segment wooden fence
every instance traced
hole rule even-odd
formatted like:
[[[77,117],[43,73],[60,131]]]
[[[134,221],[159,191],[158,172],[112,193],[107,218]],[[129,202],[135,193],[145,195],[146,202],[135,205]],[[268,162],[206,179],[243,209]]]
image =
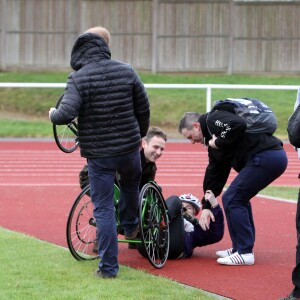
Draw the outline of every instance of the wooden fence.
[[[69,68],[70,52],[76,37],[89,27],[100,25],[107,27],[112,34],[112,58],[132,64],[136,69],[157,72],[218,72],[231,74],[244,73],[269,73],[300,74],[300,0],[288,1],[212,0],[115,0],[110,1],[92,0],[0,0],[0,70],[25,69],[41,69],[56,70]]]

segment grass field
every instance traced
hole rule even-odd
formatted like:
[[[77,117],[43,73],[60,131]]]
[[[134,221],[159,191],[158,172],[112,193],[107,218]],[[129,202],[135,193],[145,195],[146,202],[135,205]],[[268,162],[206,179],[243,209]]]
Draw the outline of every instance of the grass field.
[[[4,137],[8,136],[17,137],[23,136],[30,137],[48,137],[52,136],[52,130],[51,125],[48,120],[48,111],[51,106],[55,106],[57,100],[64,90],[60,88],[0,88],[0,115],[1,119],[0,124],[0,137]],[[151,108],[151,125],[162,127],[168,134],[172,138],[182,138],[177,132],[177,125],[180,118],[185,111],[190,111],[205,112],[206,108],[206,91],[193,89],[147,89],[149,95]],[[155,75],[147,73],[140,73],[142,80],[146,83],[157,83],[214,84],[289,85],[298,85],[300,81],[300,76],[257,76],[234,75],[232,76],[226,75],[182,74],[161,74]],[[224,99],[228,97],[254,97],[262,100],[272,108],[277,116],[279,125],[276,135],[283,139],[287,139],[287,135],[286,128],[287,120],[293,109],[296,95],[296,91],[257,90],[223,90],[213,90],[212,97],[213,100]],[[19,73],[0,73],[0,82],[38,82],[65,83],[67,78],[67,73],[56,73],[52,72],[36,73]]]
[[[185,286],[173,281],[123,266],[120,267],[119,275],[117,279],[101,279],[97,278],[92,275],[93,271],[97,268],[97,261],[92,261],[78,262],[71,255],[67,249],[14,232],[4,229],[0,227],[0,244],[1,262],[0,283],[1,299],[6,300],[17,300],[22,299],[26,300],[47,299],[59,300],[68,299],[86,299],[90,300],[97,299],[107,299],[128,300],[132,299],[151,300],[198,299],[196,300],[213,299],[217,299],[200,290]]]

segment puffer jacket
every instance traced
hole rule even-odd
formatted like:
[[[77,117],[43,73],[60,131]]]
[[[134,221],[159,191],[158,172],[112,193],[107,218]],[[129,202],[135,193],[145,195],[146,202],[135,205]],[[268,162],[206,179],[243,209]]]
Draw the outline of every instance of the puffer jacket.
[[[95,158],[116,156],[131,152],[139,148],[141,137],[146,135],[149,125],[150,115],[149,100],[143,84],[137,73],[130,65],[111,59],[111,53],[106,43],[100,36],[90,33],[86,33],[78,37],[73,47],[71,55],[71,67],[75,70],[69,76],[62,101],[58,109],[52,112],[50,116],[51,120],[54,124],[67,124],[78,116],[78,132],[81,155],[86,158]]]

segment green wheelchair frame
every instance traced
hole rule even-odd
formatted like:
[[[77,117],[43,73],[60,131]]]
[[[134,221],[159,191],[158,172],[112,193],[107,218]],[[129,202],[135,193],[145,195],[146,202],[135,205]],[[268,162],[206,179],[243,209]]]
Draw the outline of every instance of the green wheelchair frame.
[[[141,190],[139,198],[139,218],[140,238],[133,240],[127,240],[123,237],[122,239],[123,232],[120,223],[118,208],[119,188],[115,183],[114,190],[114,200],[115,212],[118,235],[118,242],[133,243],[137,244],[137,248],[141,255],[147,258],[152,265],[157,268],[162,268],[167,261],[169,250],[169,223],[166,204],[158,186],[153,182],[149,182]],[[90,260],[100,258],[97,254],[92,251],[96,240],[96,222],[93,216],[93,205],[89,194],[90,188],[88,185],[78,196],[74,202],[69,214],[66,233],[69,250],[75,259],[80,260]]]

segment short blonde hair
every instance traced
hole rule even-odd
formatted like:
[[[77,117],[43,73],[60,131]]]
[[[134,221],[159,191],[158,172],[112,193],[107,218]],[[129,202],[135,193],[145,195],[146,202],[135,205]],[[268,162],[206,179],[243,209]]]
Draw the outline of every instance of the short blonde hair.
[[[108,46],[110,46],[110,42],[111,36],[110,38],[110,33],[106,28],[99,26],[97,27],[93,27],[85,31],[85,33],[91,33],[96,34],[103,38],[105,42],[106,42]]]

